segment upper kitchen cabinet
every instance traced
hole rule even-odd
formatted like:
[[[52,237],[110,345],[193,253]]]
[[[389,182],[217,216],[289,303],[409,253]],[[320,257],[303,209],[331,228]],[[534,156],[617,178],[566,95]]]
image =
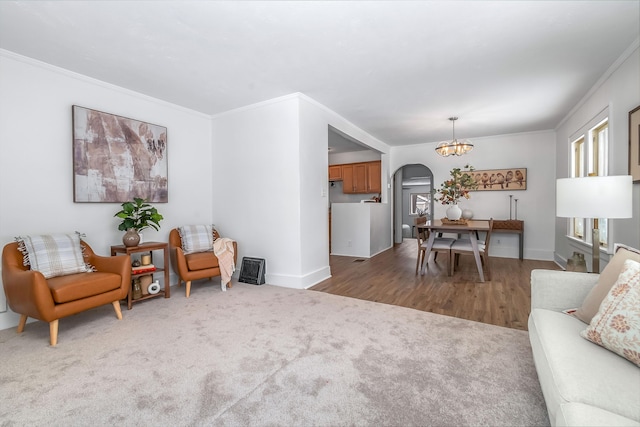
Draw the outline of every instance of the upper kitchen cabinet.
[[[367,193],[381,193],[381,161],[367,163]]]
[[[330,181],[340,181],[343,179],[342,174],[342,165],[331,165],[333,166],[329,166],[328,172],[329,180]]]
[[[372,162],[347,164],[342,165],[343,192],[351,194],[364,193],[381,193],[381,161]]]

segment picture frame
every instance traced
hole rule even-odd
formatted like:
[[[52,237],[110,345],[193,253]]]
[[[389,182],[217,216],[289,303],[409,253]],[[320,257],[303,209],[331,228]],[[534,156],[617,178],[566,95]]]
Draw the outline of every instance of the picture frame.
[[[478,185],[477,189],[470,191],[504,191],[527,190],[527,168],[507,168],[505,169],[475,170],[471,172],[466,172],[474,177],[474,179]]]
[[[629,112],[629,175],[631,175],[634,183],[640,183],[640,106],[639,106]]]
[[[167,127],[157,125],[84,107],[72,105],[73,147],[73,171],[74,203],[123,203],[140,197],[149,203],[168,203]]]

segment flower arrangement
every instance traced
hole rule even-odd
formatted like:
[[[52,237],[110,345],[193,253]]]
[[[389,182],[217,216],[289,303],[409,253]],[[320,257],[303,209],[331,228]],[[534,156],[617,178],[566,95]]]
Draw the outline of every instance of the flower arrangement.
[[[478,188],[478,185],[472,176],[469,172],[475,171],[473,167],[465,164],[464,169],[459,168],[455,168],[450,171],[451,179],[444,181],[437,192],[439,195],[435,198],[444,205],[457,204],[459,199],[463,196],[466,200],[470,198],[469,192]]]

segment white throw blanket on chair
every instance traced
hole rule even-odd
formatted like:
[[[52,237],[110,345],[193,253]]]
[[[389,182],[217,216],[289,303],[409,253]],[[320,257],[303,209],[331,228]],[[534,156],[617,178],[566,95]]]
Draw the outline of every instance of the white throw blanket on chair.
[[[222,291],[226,291],[227,285],[230,281],[232,275],[235,270],[233,240],[229,238],[218,238],[213,243],[214,253],[218,259],[221,276],[221,287]]]

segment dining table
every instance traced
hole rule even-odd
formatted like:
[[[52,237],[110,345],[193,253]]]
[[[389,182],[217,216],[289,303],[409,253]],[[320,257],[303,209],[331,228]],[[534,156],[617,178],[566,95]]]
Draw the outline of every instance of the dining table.
[[[481,257],[479,252],[478,243],[478,232],[489,232],[491,223],[487,220],[469,220],[465,222],[455,222],[445,221],[438,219],[433,220],[429,220],[424,223],[417,225],[418,230],[428,230],[428,239],[422,267],[421,274],[424,275],[426,269],[433,244],[437,234],[446,233],[453,233],[459,235],[457,236],[468,234],[474,254],[474,256],[481,282],[484,282],[484,275]]]

